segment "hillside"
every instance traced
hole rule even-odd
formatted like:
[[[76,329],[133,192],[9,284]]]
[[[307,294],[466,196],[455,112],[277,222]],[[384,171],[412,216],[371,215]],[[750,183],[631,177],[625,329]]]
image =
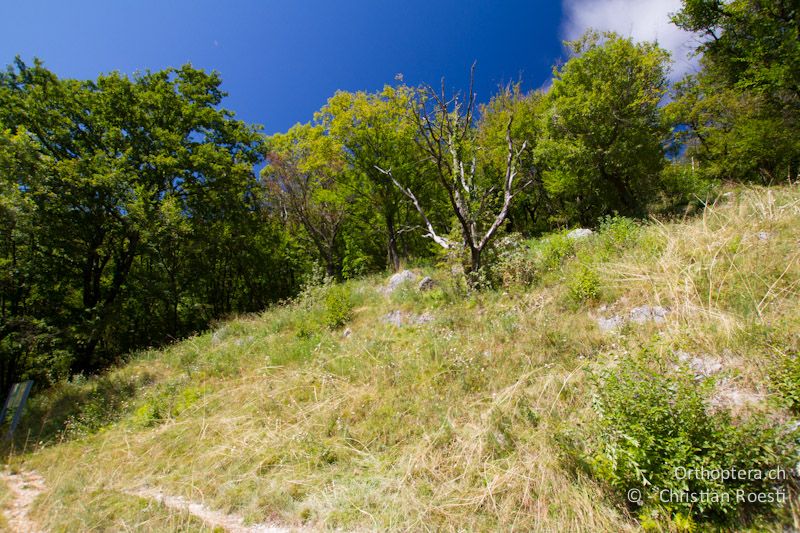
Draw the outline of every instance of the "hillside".
[[[46,531],[159,531],[259,527],[360,530],[634,531],[643,528],[689,529],[706,525],[758,531],[800,527],[800,508],[792,492],[785,506],[675,507],[624,502],[632,463],[640,466],[654,487],[668,479],[658,468],[693,465],[771,468],[793,464],[795,436],[790,432],[800,399],[797,356],[800,338],[800,188],[789,187],[736,189],[709,201],[707,208],[682,220],[641,223],[611,217],[589,236],[573,239],[561,233],[530,241],[504,240],[498,251],[495,290],[469,291],[451,265],[407,265],[417,278],[388,293],[386,275],[309,288],[298,299],[257,314],[238,317],[162,350],[142,351],[101,377],[74,380],[33,398],[9,458],[10,470],[41,474],[44,486],[29,508],[29,518]],[[235,522],[225,525],[174,504],[194,502]],[[424,275],[434,280],[430,290],[417,289]],[[8,511],[13,495],[7,486],[2,497]]]

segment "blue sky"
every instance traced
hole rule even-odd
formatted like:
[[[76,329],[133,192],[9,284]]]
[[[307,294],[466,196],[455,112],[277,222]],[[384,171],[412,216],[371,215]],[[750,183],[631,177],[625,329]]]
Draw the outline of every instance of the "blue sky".
[[[501,82],[522,77],[527,88],[538,88],[550,79],[551,66],[563,56],[561,40],[581,32],[585,26],[618,25],[611,28],[638,37],[653,38],[639,27],[643,12],[657,22],[666,16],[653,13],[678,0],[650,0],[650,6],[630,21],[621,16],[619,4],[648,5],[647,0],[590,0],[485,2],[462,0],[389,2],[378,0],[330,1],[276,0],[213,2],[205,0],[185,1],[64,1],[7,0],[0,9],[0,57],[6,65],[18,54],[27,62],[39,56],[49,68],[62,77],[95,78],[100,72],[154,70],[190,62],[196,67],[220,71],[229,96],[223,104],[244,120],[264,125],[266,132],[284,131],[294,123],[307,121],[336,90],[377,90],[401,72],[407,83],[438,82],[443,75],[450,87],[464,87],[472,60],[477,61],[476,84],[479,98],[485,101]]]

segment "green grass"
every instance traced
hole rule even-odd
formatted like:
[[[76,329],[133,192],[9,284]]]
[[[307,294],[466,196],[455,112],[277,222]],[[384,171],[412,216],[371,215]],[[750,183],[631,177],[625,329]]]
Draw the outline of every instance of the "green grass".
[[[381,291],[385,275],[349,281],[332,295],[330,287],[314,287],[289,304],[239,318],[163,350],[133,354],[129,362],[103,376],[67,383],[31,399],[31,408],[19,432],[11,462],[38,470],[48,481],[48,493],[35,505],[35,517],[53,530],[179,530],[200,527],[187,517],[124,494],[145,484],[256,521],[326,529],[599,531],[633,531],[649,525],[619,501],[616,491],[590,470],[577,468],[563,437],[595,423],[593,372],[612,371],[624,355],[647,349],[654,363],[670,372],[676,350],[717,356],[724,364],[720,379],[742,391],[764,396],[764,403],[731,407],[734,421],[757,415],[777,425],[794,419],[785,401],[773,403],[775,367],[800,348],[799,191],[795,188],[745,190],[690,220],[639,224],[623,219],[604,219],[594,236],[574,242],[559,234],[521,243],[490,276],[495,289],[468,293],[449,270],[424,269],[438,288],[421,294],[412,285],[386,297]],[[670,308],[666,324],[628,325],[608,334],[598,330],[595,317],[647,304]],[[735,527],[778,530],[800,519],[794,504],[751,524],[744,516]],[[433,315],[432,322],[398,328],[380,320],[392,310]],[[681,522],[664,517],[662,527],[676,529]],[[765,243],[756,236],[762,230],[771,234]],[[785,378],[780,391],[797,381]]]

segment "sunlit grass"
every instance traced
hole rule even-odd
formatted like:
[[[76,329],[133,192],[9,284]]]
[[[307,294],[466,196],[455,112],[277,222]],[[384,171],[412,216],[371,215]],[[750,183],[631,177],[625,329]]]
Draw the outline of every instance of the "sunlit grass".
[[[770,370],[779,354],[796,353],[800,344],[800,245],[800,193],[794,188],[744,190],[686,222],[608,223],[588,239],[568,243],[563,236],[529,242],[522,251],[533,278],[485,292],[459,294],[452,288],[449,269],[430,270],[439,288],[420,294],[413,285],[386,297],[381,292],[384,276],[373,276],[346,284],[352,308],[331,324],[326,318],[324,288],[314,290],[294,303],[234,320],[160,351],[133,355],[129,363],[101,377],[65,384],[32,401],[31,412],[19,432],[13,461],[37,470],[47,479],[48,492],[35,503],[35,516],[43,524],[57,531],[100,529],[175,530],[200,527],[193,519],[127,494],[146,485],[242,516],[247,520],[318,528],[432,530],[635,531],[638,522],[598,483],[568,463],[558,436],[585,423],[591,416],[592,388],[584,370],[615,365],[615,356],[647,347],[668,361],[677,349],[720,357],[727,377],[743,389],[767,393]],[[671,310],[664,324],[627,325],[614,332],[600,332],[594,318],[644,305],[661,305]],[[432,313],[432,322],[398,328],[380,319],[395,309],[414,314]]]

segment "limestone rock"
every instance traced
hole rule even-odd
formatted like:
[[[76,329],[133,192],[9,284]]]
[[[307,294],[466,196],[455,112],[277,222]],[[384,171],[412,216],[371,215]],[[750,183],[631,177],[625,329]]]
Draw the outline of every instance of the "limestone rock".
[[[650,321],[654,322],[658,324],[665,322],[665,318],[669,311],[668,309],[660,306],[650,306],[647,305],[634,308],[630,311],[629,318],[632,322],[639,324],[643,324]]]
[[[410,282],[416,280],[418,276],[414,272],[407,270],[403,270],[403,271],[396,273],[390,277],[388,284],[385,290],[385,294],[389,294],[393,292],[402,285],[407,282]]]
[[[724,366],[720,360],[710,356],[696,356],[684,351],[679,350],[675,352],[681,362],[686,363],[694,375],[696,379],[701,379],[709,377],[721,371]]]
[[[600,316],[597,320],[598,327],[603,331],[611,331],[619,328],[623,326],[625,321],[623,317],[619,315],[614,315],[609,318],[601,317]]]
[[[398,310],[394,310],[382,317],[381,320],[386,323],[399,327],[410,325],[420,325],[428,323],[434,320],[434,316],[428,312],[419,315],[412,313],[408,313]]]
[[[427,276],[422,279],[418,285],[418,291],[427,291],[433,289],[436,285],[432,278]]]
[[[386,323],[399,327],[402,327],[404,322],[404,313],[398,310],[395,310],[383,316],[381,320]]]
[[[567,235],[568,238],[575,240],[585,238],[590,236],[594,233],[591,229],[585,228],[579,228],[569,232]]]

